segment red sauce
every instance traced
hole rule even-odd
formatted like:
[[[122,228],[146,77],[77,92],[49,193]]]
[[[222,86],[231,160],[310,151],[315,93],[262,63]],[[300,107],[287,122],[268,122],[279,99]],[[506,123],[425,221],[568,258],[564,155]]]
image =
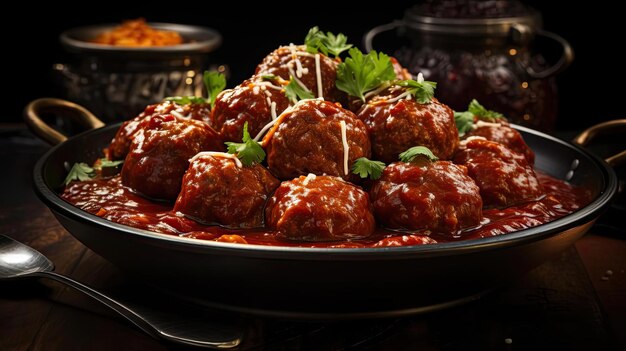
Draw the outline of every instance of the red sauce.
[[[279,239],[274,232],[264,229],[231,229],[200,224],[173,211],[173,204],[156,202],[143,198],[121,184],[120,176],[106,179],[97,179],[81,182],[73,182],[62,192],[61,197],[73,205],[107,220],[137,228],[165,234],[208,240],[231,242],[245,242],[258,245],[312,247],[360,247],[405,246],[449,241],[452,239],[422,231],[400,232],[378,228],[373,235],[365,239],[328,242],[294,242]],[[463,240],[496,236],[536,226],[557,219],[573,212],[587,204],[590,199],[590,193],[584,189],[578,188],[544,174],[537,172],[537,176],[547,194],[540,200],[502,209],[487,209],[483,211],[483,218],[479,226],[461,233],[459,237],[452,240]]]

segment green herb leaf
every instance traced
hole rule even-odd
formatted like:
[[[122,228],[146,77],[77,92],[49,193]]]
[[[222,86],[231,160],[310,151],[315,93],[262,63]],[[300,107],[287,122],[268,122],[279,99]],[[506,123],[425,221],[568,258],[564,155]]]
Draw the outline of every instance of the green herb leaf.
[[[247,166],[253,165],[255,163],[259,163],[263,161],[266,155],[265,151],[263,149],[260,144],[252,139],[248,131],[248,122],[244,123],[242,143],[226,142],[228,153],[232,154],[236,154],[243,164]]]
[[[353,48],[349,50],[349,56],[344,62],[338,65],[336,85],[338,89],[358,98],[365,102],[364,94],[376,88],[385,81],[394,80],[395,74],[391,60],[387,55],[373,51],[365,55],[357,48]]]
[[[225,76],[221,73],[212,71],[205,71],[203,77],[203,81],[205,86],[207,90],[208,96],[207,100],[213,109],[216,98],[221,91],[226,87],[226,80]]]
[[[498,119],[504,118],[503,114],[490,110],[488,110],[484,107],[474,98],[470,103],[468,107],[468,112],[471,112],[475,116],[480,119],[489,122],[494,122]]]
[[[455,123],[459,133],[459,136],[463,136],[466,133],[471,130],[474,123],[474,114],[468,111],[463,112],[454,112]]]
[[[289,84],[285,86],[285,95],[294,103],[300,100],[305,99],[313,99],[315,96],[310,91],[306,90],[302,87],[296,81],[293,76],[291,76]]]
[[[203,98],[202,97],[190,96],[176,96],[174,97],[167,97],[163,100],[167,101],[171,101],[176,103],[180,105],[195,104],[200,104],[208,102]]]
[[[267,74],[265,75],[261,75],[261,79],[265,81],[274,81],[278,79],[279,78],[275,75],[271,74]]]
[[[434,91],[438,83],[431,81],[425,81],[419,82],[415,80],[402,80],[394,83],[400,86],[406,87],[409,92],[414,96],[419,103],[424,104],[430,103],[430,102],[434,96]]]
[[[70,170],[64,181],[64,184],[67,185],[72,181],[76,180],[81,181],[89,180],[95,176],[95,172],[93,168],[89,166],[85,163],[75,163]]]
[[[416,146],[410,148],[404,152],[399,155],[400,160],[403,162],[411,162],[419,156],[423,156],[427,157],[431,161],[437,161],[438,157],[433,154],[427,147],[421,146]]]
[[[94,169],[99,170],[103,168],[113,168],[117,167],[122,164],[123,164],[124,160],[120,160],[112,161],[105,158],[101,158],[98,163],[97,161],[94,166]]]
[[[364,157],[362,157],[357,159],[354,163],[352,167],[352,173],[358,175],[362,178],[369,178],[373,180],[379,179],[381,176],[383,171],[386,166],[384,162],[374,160],[370,160]]]
[[[308,52],[314,54],[320,52],[328,56],[331,54],[336,57],[340,55],[342,52],[351,48],[353,44],[347,44],[347,36],[341,33],[335,35],[328,31],[325,35],[317,26],[310,29],[305,39],[305,43]]]

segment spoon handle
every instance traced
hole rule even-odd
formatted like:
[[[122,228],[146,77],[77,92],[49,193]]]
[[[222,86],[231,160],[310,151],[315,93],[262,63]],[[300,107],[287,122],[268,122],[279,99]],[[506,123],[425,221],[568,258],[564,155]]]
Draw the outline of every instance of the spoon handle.
[[[169,313],[154,313],[150,314],[146,311],[141,315],[132,309],[110,297],[92,288],[72,279],[54,272],[40,271],[28,275],[44,278],[48,278],[74,288],[95,300],[107,306],[151,336],[157,339],[164,339],[172,342],[204,347],[222,349],[236,347],[241,341],[242,333],[221,325],[214,325],[204,320],[195,318],[181,320],[180,316]]]

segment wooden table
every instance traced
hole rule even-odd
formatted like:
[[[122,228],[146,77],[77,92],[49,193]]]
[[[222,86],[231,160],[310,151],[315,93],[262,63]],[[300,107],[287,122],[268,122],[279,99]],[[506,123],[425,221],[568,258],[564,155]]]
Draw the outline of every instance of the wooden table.
[[[527,275],[509,287],[466,306],[422,316],[343,323],[307,323],[264,319],[250,316],[241,317],[246,334],[241,349],[303,349],[322,350],[356,348],[372,350],[425,349],[543,349],[542,345],[571,350],[626,348],[626,238],[597,235],[602,233],[595,228],[570,250]],[[152,339],[119,317],[71,289],[45,281],[0,282],[0,350],[164,350],[181,348]],[[34,164],[48,147],[35,139],[20,126],[4,126],[0,131],[0,164],[4,165],[0,178],[3,187],[0,199],[0,232],[34,247],[53,261],[57,271],[96,288],[107,290],[125,284],[128,276],[85,247],[60,226],[51,213],[36,197],[32,189],[31,173]]]

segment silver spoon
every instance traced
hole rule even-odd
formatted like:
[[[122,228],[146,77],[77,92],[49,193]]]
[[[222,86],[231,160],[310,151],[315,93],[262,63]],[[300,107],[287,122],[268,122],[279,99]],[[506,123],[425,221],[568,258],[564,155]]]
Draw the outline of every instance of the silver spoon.
[[[32,248],[3,235],[0,235],[0,280],[16,279],[29,277],[38,278],[49,278],[74,288],[78,290],[95,300],[107,306],[154,338],[161,339],[176,343],[211,348],[231,348],[237,346],[241,342],[242,334],[241,329],[195,317],[190,318],[160,311],[148,311],[143,309],[141,313],[89,287],[62,275],[52,272],[54,265],[49,259],[39,252]]]

